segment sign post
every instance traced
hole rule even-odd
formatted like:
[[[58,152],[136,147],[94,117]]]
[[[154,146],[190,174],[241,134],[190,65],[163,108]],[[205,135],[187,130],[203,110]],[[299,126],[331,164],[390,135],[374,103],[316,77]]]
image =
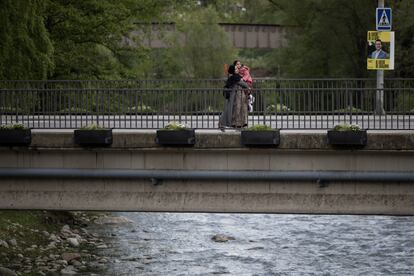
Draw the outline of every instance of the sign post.
[[[376,102],[375,113],[378,115],[383,115],[385,114],[384,105],[384,70],[377,70],[377,81]],[[384,0],[378,0],[378,8],[384,8]],[[376,24],[377,26],[378,24],[378,20]]]

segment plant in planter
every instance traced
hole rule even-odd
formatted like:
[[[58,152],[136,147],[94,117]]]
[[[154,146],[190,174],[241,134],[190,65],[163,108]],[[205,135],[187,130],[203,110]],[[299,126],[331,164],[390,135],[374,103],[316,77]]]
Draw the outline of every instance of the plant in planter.
[[[156,143],[161,145],[178,146],[191,146],[195,144],[195,130],[189,128],[185,125],[180,123],[175,122],[171,122],[162,129],[157,130],[156,137]]]
[[[83,146],[108,146],[112,144],[113,140],[112,133],[112,129],[106,129],[96,124],[93,124],[74,130],[74,140],[76,144]]]
[[[1,125],[0,128],[0,145],[7,146],[26,146],[30,144],[31,142],[31,131],[28,127],[27,129],[23,124],[13,124],[9,125]]]
[[[273,129],[269,126],[263,125],[255,125],[247,129],[241,130],[241,141],[242,145],[246,146],[257,147],[275,147],[279,145],[280,141],[280,129]]]
[[[362,130],[358,125],[348,124],[339,124],[332,129],[328,131],[327,136],[328,140],[328,144],[340,146],[365,146],[367,143],[367,134],[366,130]]]

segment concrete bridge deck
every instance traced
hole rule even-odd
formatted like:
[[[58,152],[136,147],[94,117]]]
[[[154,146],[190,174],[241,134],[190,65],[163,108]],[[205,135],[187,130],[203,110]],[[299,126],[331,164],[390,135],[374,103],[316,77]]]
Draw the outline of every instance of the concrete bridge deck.
[[[135,115],[36,115],[29,116],[25,115],[0,115],[0,122],[10,123],[19,122],[25,124],[28,128],[45,129],[69,129],[78,128],[93,123],[97,123],[102,126],[107,128],[124,129],[130,129],[134,131],[138,129],[158,129],[163,127],[173,121],[181,122],[193,128],[205,130],[208,129],[212,130],[217,129],[219,120],[219,114],[203,115],[168,115],[139,114]],[[256,124],[265,124],[273,128],[280,128],[286,130],[302,129],[307,132],[310,129],[320,129],[324,131],[335,126],[336,124],[347,123],[358,124],[362,129],[377,130],[410,130],[414,129],[414,115],[393,114],[383,115],[345,115],[341,114],[335,115],[330,114],[320,115],[294,114],[290,115],[278,114],[270,114],[265,116],[261,115],[248,115],[248,122],[249,126]]]
[[[232,130],[224,133],[214,130],[201,130],[196,132],[197,143],[193,148],[162,147],[155,143],[155,130],[138,131],[132,130],[114,130],[114,144],[107,148],[81,148],[73,143],[73,130],[34,130],[31,147],[0,147],[0,209],[108,210],[144,211],[199,212],[307,213],[352,214],[379,214],[414,215],[414,182],[410,180],[414,173],[414,133],[410,131],[368,131],[368,145],[362,149],[336,149],[326,143],[326,131],[281,131],[281,142],[278,148],[247,148],[240,145],[240,132]],[[405,180],[399,176],[408,176]],[[205,177],[194,177],[199,174]]]

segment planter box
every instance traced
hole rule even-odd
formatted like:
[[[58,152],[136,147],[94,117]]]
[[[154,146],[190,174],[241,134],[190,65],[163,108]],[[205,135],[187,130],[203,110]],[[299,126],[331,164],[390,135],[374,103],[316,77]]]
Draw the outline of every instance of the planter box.
[[[29,129],[1,129],[0,132],[0,145],[5,146],[26,146],[30,144],[31,142],[31,130]]]
[[[178,146],[193,146],[195,143],[195,130],[193,129],[190,129],[186,130],[157,130],[156,137],[156,143],[161,145]]]
[[[76,144],[83,146],[108,146],[112,144],[113,140],[112,133],[112,129],[94,130],[78,129],[74,131],[74,140]]]
[[[275,147],[279,145],[280,141],[280,131],[278,130],[264,131],[256,131],[242,130],[241,133],[241,141],[242,145],[246,146],[255,147]]]
[[[354,131],[341,131],[329,130],[327,134],[328,140],[328,144],[340,146],[365,146],[367,143],[367,134],[366,130]]]

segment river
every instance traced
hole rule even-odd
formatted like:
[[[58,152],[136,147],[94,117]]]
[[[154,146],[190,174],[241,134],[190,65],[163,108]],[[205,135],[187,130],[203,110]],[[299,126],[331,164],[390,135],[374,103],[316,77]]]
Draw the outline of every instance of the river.
[[[295,215],[257,214],[215,214],[193,213],[115,213],[130,219],[132,223],[117,225],[104,229],[96,229],[105,237],[109,247],[100,253],[111,259],[110,268],[106,275],[293,275],[414,275],[414,217],[372,216]],[[222,243],[213,241],[212,237],[217,234],[223,234],[236,238]]]

